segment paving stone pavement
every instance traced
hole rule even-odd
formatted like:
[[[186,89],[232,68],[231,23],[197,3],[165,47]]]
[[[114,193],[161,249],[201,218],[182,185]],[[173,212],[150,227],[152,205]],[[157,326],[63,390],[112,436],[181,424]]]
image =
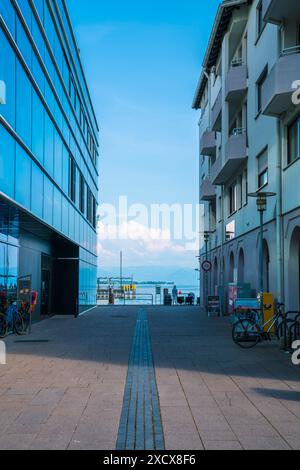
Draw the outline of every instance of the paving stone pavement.
[[[300,367],[292,365],[290,357],[279,351],[276,343],[265,343],[250,351],[241,350],[232,343],[228,319],[208,318],[196,308],[176,307],[172,308],[146,307],[148,321],[139,337],[141,355],[151,346],[166,450],[231,449],[300,449]],[[8,355],[6,366],[0,366],[0,449],[114,449],[116,445],[129,372],[128,367],[140,309],[136,307],[105,307],[96,309],[77,319],[55,317],[33,326],[33,333],[29,340],[49,340],[43,343],[18,343],[18,338],[10,337],[6,339]]]
[[[116,450],[164,450],[164,441],[160,410],[159,401],[151,348],[148,321],[145,309],[141,309],[138,315],[136,328],[134,336],[130,358],[128,374],[125,389],[123,407],[120,422],[120,424]]]
[[[255,350],[243,350],[234,345],[231,338],[231,328],[227,318],[207,318],[195,308],[181,310],[166,308],[162,311],[152,309],[148,310],[157,383],[159,394],[166,449],[172,450],[195,450],[199,449],[218,450],[260,449],[258,450],[300,449],[300,367],[292,366],[291,357],[279,350],[276,342],[258,345]]]

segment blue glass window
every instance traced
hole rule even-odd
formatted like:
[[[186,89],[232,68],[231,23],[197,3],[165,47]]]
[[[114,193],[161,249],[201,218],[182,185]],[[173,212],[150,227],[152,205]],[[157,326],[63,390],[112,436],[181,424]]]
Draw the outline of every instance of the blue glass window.
[[[48,173],[52,176],[53,176],[54,163],[54,126],[52,122],[52,121],[47,113],[45,113],[45,141],[44,162],[44,166]]]
[[[16,61],[15,54],[11,48],[2,30],[0,28],[0,48],[1,52],[0,69],[0,79],[4,81],[6,86],[6,105],[1,107],[0,112],[13,128],[15,129],[15,108],[16,104],[15,89],[15,75]]]
[[[34,0],[35,7],[39,15],[40,19],[43,24],[44,20],[44,0]]]
[[[68,236],[69,228],[69,204],[68,200],[64,197],[62,197],[62,232],[66,235]]]
[[[294,161],[299,158],[300,158],[300,117],[298,117],[288,128],[288,164],[292,163]]]
[[[15,11],[10,1],[11,0],[1,0],[0,5],[0,12],[3,17],[5,22],[9,29],[13,37],[15,37]]]
[[[39,62],[35,55],[36,54],[33,54],[32,61],[32,73],[37,84],[43,96],[44,94],[45,96],[45,77]]]
[[[61,231],[62,219],[62,196],[60,191],[55,187],[54,188],[54,193],[53,212],[53,223],[54,227],[60,231]]]
[[[42,170],[32,161],[32,187],[33,189],[31,193],[31,211],[37,216],[42,219],[43,217],[43,193],[44,189],[43,184],[44,176]]]
[[[44,127],[44,108],[42,102],[34,90],[33,93],[33,98],[32,103],[33,101],[32,116],[32,151],[37,159],[38,159],[42,165],[44,161],[44,136],[45,132]]]
[[[17,82],[16,91],[17,89],[16,100],[16,108],[18,111],[16,114],[16,130],[19,135],[29,148],[31,149],[31,100],[32,88],[29,80],[20,63],[17,60],[16,74]]]
[[[14,198],[15,166],[15,142],[14,140],[2,125],[0,125],[0,191],[12,198]]]
[[[62,164],[62,188],[65,194],[68,195],[69,191],[69,154],[67,149],[63,144]]]
[[[49,179],[45,176],[44,177],[44,220],[50,225],[54,224],[53,223],[53,185]]]
[[[32,21],[32,35],[35,43],[38,49],[40,55],[43,60],[44,60],[45,52],[45,45],[44,40],[39,27],[35,18],[33,16]]]
[[[17,28],[16,37],[18,46],[29,69],[31,69],[31,65],[32,49],[30,43],[21,23],[19,19],[17,19],[16,26],[17,24]]]
[[[24,17],[28,27],[31,31],[31,9],[28,0],[18,0],[18,3],[22,13],[23,17]]]
[[[57,184],[61,187],[62,183],[62,156],[63,146],[62,141],[57,131],[55,129],[55,142],[54,163],[54,178]]]
[[[17,144],[16,149],[16,179],[15,198],[18,203],[30,210],[30,204],[31,200],[30,196],[31,192],[31,159],[27,153]]]

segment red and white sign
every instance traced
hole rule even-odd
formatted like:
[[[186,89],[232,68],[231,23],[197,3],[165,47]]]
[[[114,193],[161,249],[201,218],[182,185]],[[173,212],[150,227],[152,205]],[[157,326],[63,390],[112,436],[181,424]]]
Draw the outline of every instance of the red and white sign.
[[[203,262],[202,265],[202,269],[204,272],[208,272],[212,271],[212,263],[209,261],[207,260]]]

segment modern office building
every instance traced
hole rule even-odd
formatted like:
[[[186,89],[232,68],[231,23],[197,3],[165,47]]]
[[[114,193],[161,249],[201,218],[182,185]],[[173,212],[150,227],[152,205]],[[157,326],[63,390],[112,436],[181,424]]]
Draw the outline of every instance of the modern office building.
[[[6,84],[6,102],[0,106],[0,290],[12,292],[19,276],[32,276],[32,289],[39,293],[36,316],[52,314],[76,314],[96,304],[97,250],[96,221],[98,186],[98,127],[66,5],[65,0],[0,0],[0,80]]]
[[[200,136],[200,200],[206,207],[203,223],[205,231],[209,232],[208,257],[212,264],[212,271],[208,276],[208,292],[214,294],[216,286],[225,286],[225,299],[228,283],[250,282],[254,296],[259,289],[260,238],[259,233],[260,221],[255,199],[248,197],[249,193],[260,191],[276,193],[276,197],[269,197],[265,215],[263,253],[265,291],[273,293],[276,299],[285,301],[288,309],[300,310],[300,114],[298,87],[300,78],[300,10],[297,0],[228,0],[222,2],[219,7],[203,62],[203,69],[193,103],[193,108],[201,111],[199,126]],[[203,248],[199,259],[204,260],[206,256]],[[203,274],[202,295],[203,300],[205,283]]]

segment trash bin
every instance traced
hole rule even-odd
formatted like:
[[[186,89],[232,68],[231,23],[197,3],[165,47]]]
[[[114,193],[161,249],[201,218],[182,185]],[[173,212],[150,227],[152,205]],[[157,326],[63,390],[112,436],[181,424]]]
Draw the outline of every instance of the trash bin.
[[[167,306],[172,306],[172,296],[170,294],[166,294],[164,297],[164,305]]]

